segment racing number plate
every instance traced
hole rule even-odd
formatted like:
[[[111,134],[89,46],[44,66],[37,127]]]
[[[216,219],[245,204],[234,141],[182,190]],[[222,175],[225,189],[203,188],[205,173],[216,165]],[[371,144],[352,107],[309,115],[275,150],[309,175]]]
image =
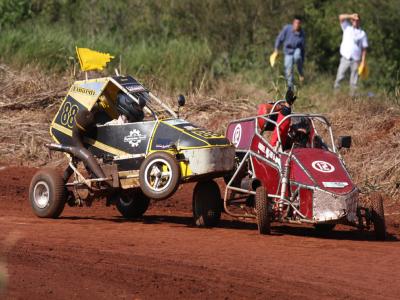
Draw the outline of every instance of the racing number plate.
[[[72,129],[75,122],[75,118],[78,112],[79,112],[79,108],[77,104],[73,104],[67,99],[63,105],[60,112],[60,124],[71,129]]]

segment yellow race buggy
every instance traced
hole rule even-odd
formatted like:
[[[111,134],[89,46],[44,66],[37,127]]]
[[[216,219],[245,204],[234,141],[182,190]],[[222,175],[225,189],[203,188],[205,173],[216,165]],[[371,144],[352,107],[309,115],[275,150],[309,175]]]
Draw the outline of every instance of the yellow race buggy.
[[[193,194],[193,213],[197,226],[213,226],[218,222],[221,212],[221,198],[218,186],[213,179],[230,173],[234,166],[235,149],[225,137],[199,127],[179,118],[174,111],[131,76],[113,76],[104,78],[76,81],[69,90],[50,126],[50,133],[55,142],[46,145],[51,151],[60,151],[66,153],[69,159],[69,164],[62,177],[55,170],[45,169],[39,170],[33,178],[30,187],[30,202],[36,216],[56,218],[62,213],[65,203],[73,206],[90,205],[94,199],[106,197],[107,205],[115,204],[122,215],[127,218],[140,217],[148,207],[150,199],[161,200],[170,197],[181,182],[198,181]],[[121,120],[118,105],[121,95],[141,109],[142,117],[140,121]],[[178,102],[180,106],[184,105],[184,97],[180,96]]]

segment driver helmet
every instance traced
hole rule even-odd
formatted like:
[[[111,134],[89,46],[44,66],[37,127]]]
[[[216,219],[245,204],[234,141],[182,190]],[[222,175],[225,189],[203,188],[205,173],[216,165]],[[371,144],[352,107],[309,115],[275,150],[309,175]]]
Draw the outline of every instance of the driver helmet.
[[[295,145],[299,147],[307,147],[307,142],[308,144],[311,130],[311,123],[309,119],[305,117],[295,117],[292,119],[292,123],[290,131],[290,137]]]
[[[116,106],[118,113],[125,116],[129,122],[135,122],[142,121],[144,117],[142,106],[140,105],[133,99],[124,93],[120,92],[117,97]]]
[[[143,108],[149,100],[149,93],[145,91],[143,92],[134,93],[133,95],[138,99],[140,107]]]

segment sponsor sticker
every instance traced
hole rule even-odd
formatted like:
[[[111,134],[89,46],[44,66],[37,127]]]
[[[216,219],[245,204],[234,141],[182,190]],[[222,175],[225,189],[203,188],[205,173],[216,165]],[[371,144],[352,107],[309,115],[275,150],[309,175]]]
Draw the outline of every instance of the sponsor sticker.
[[[145,88],[143,86],[139,85],[126,85],[125,87],[130,93],[141,92],[145,91]]]
[[[234,130],[232,138],[232,142],[235,147],[237,147],[239,144],[241,140],[242,132],[242,128],[241,124],[237,124]]]
[[[327,162],[317,160],[319,161],[316,161],[312,162],[312,167],[316,170],[323,173],[331,173],[335,171],[335,167],[331,164]]]
[[[155,148],[156,147],[158,149],[170,149],[171,147],[171,145],[167,144],[169,145],[165,144],[156,144]]]
[[[273,161],[280,166],[281,165],[281,161],[280,159],[271,149],[267,148],[266,149],[266,157],[271,160]]]
[[[160,138],[156,140],[155,147],[157,149],[167,149],[171,148],[171,140],[169,139],[164,139]]]
[[[72,88],[72,92],[75,92],[85,94],[92,96],[96,94],[96,91],[94,90],[82,87],[81,87],[74,85]]]
[[[271,160],[277,164],[280,165],[281,161],[279,157],[270,149],[263,144],[261,143],[259,143],[258,146],[258,150],[262,152],[265,156],[266,158]]]
[[[174,126],[182,124],[189,124],[189,122],[182,119],[171,119],[173,120],[168,120],[164,122],[170,125]]]
[[[266,149],[266,146],[264,144],[260,143],[258,145],[258,149],[263,153],[265,153]]]
[[[138,129],[134,129],[130,131],[129,135],[124,137],[124,142],[128,142],[132,147],[138,147],[142,140],[144,140],[148,137],[147,136],[142,134]]]
[[[198,128],[191,125],[187,126],[183,126],[184,129],[190,131],[192,131],[198,129]]]
[[[329,188],[343,188],[349,185],[347,182],[322,182],[324,187]]]

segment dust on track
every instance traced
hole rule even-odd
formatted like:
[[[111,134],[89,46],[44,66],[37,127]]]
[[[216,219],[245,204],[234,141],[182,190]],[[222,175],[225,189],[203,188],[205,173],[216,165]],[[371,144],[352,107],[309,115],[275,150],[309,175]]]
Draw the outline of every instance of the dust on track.
[[[29,183],[35,169],[31,168],[6,167],[0,170],[0,242],[10,235],[16,234],[20,237],[16,245],[6,253],[9,278],[5,299],[42,299],[46,297],[59,299],[86,298],[105,299],[115,298],[128,299],[154,299],[191,298],[219,299],[258,298],[355,298],[398,299],[400,295],[400,255],[399,228],[389,226],[390,240],[386,242],[376,242],[371,232],[361,233],[341,226],[331,234],[319,235],[311,227],[274,225],[272,236],[259,236],[254,223],[237,221],[225,216],[218,228],[200,229],[193,226],[190,210],[193,185],[184,185],[172,199],[153,204],[142,219],[135,221],[128,221],[121,218],[114,207],[105,207],[104,203],[97,202],[90,208],[66,208],[60,220],[41,219],[34,216],[27,200]]]

